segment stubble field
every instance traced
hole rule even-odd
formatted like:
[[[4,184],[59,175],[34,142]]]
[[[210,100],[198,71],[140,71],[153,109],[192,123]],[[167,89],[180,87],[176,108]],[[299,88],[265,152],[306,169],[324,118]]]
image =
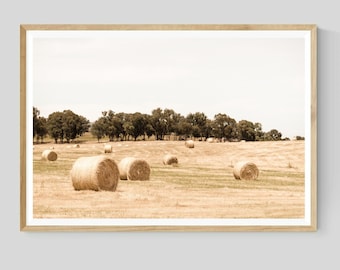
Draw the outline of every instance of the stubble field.
[[[105,153],[118,163],[124,157],[131,156],[145,159],[151,167],[150,181],[126,181],[120,180],[116,192],[87,190],[81,191],[74,190],[70,176],[70,171],[76,159],[85,156],[104,155],[104,142],[86,141],[79,144],[80,148],[74,148],[72,144],[38,144],[34,146],[33,155],[33,218],[40,218],[304,218],[304,141],[254,142],[233,142],[219,143],[195,142],[195,147],[190,149],[184,146],[184,141],[140,141],[112,142],[113,153]],[[260,171],[258,179],[254,181],[236,180],[233,175],[233,165],[238,161],[244,160],[254,162]],[[163,156],[168,153],[175,154],[180,162],[177,166],[167,166],[162,163]],[[42,151],[53,147],[58,156],[56,161],[46,161],[41,158]]]

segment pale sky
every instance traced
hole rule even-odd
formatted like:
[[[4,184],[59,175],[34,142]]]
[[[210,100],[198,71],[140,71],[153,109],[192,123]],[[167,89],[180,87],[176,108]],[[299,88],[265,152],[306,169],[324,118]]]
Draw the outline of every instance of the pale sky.
[[[105,110],[130,113],[138,112],[151,114],[152,110],[158,107],[171,109],[185,116],[189,113],[203,112],[211,119],[218,113],[225,113],[237,121],[244,120],[261,123],[264,131],[276,128],[286,137],[298,135],[305,136],[306,80],[305,38],[301,35],[283,36],[229,36],[228,31],[175,31],[134,31],[111,31],[97,35],[85,30],[81,35],[72,35],[72,31],[54,35],[53,31],[49,31],[48,35],[41,34],[32,38],[32,62],[28,66],[32,71],[32,102],[40,111],[42,116],[46,117],[53,112],[68,109],[93,121],[97,120]]]

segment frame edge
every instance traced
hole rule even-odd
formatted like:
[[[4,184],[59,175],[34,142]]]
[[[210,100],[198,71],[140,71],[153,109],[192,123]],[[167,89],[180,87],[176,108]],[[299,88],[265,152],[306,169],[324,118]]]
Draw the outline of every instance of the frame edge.
[[[23,25],[20,25],[20,231],[27,229],[26,216],[26,29]]]
[[[90,25],[74,24],[21,24],[20,27],[20,231],[85,231],[90,232],[119,231],[123,232],[130,231],[187,231],[236,232],[251,231],[255,232],[264,231],[274,231],[278,232],[289,231],[317,231],[317,26],[314,24],[288,24],[284,25],[280,24],[222,24],[213,24],[209,25],[195,24],[158,24],[160,25],[146,24],[139,25],[133,24],[123,24],[119,25],[109,24],[94,24]],[[26,205],[26,131],[26,72],[26,38],[28,30],[307,30],[311,31],[311,68],[312,102],[311,107],[312,111],[311,120],[312,125],[311,142],[311,148],[312,152],[311,161],[312,168],[311,169],[312,180],[311,185],[311,226],[276,226],[274,227],[266,226],[182,226],[178,227],[174,226],[106,226],[101,227],[95,226],[68,226],[64,227],[56,226],[27,226]]]

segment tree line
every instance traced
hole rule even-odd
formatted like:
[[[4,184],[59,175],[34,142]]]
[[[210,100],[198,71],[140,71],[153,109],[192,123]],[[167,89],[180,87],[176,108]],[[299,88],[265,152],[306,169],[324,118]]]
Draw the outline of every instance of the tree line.
[[[48,135],[55,140],[55,144],[59,141],[62,143],[66,141],[68,143],[78,137],[89,131],[90,126],[90,122],[84,117],[76,114],[70,110],[65,110],[62,112],[54,112],[49,115],[47,119],[40,115],[40,111],[35,107],[33,107],[33,140],[35,137],[37,142],[43,142],[43,139]]]
[[[108,138],[109,141],[122,140],[136,140],[140,138],[144,140],[149,139],[153,137],[157,140],[164,140],[166,136],[174,135],[177,139],[196,138],[203,140],[212,136],[221,141],[237,141],[241,140],[250,141],[271,141],[282,140],[282,134],[276,129],[272,129],[267,132],[263,132],[261,123],[256,123],[246,120],[237,121],[226,114],[222,113],[216,114],[213,119],[210,119],[202,112],[189,113],[186,117],[170,109],[155,108],[151,114],[143,114],[139,112],[133,113],[115,113],[113,110],[103,111],[101,116],[95,122],[91,123],[88,119],[69,110],[65,110],[62,112],[53,112],[46,118],[40,115],[39,109],[33,106],[33,137],[38,142],[42,142],[47,135],[54,139],[55,143],[60,142],[69,142],[89,131],[99,141],[104,138]]]

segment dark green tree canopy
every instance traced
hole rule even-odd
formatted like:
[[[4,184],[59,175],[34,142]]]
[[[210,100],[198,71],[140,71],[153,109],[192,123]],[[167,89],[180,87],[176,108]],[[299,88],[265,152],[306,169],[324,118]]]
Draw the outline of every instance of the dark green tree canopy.
[[[189,113],[186,118],[188,122],[192,127],[192,135],[195,137],[204,137],[205,134],[207,130],[206,128],[207,124],[207,117],[204,113],[200,112],[195,112],[197,113]]]
[[[227,115],[219,113],[215,115],[213,123],[213,131],[212,131],[215,137],[220,138],[225,138],[226,140],[230,140],[237,139],[238,137],[238,130],[236,120]]]
[[[40,111],[35,107],[33,107],[33,140],[35,136],[36,137],[36,141],[39,142],[43,142],[44,137],[46,136],[48,132],[47,127],[47,121],[45,117],[40,116]]]
[[[47,119],[41,116],[38,108],[33,107],[33,137],[42,141],[47,134],[57,142],[69,142],[89,131],[99,142],[103,137],[108,137],[110,141],[119,140],[128,140],[131,138],[135,140],[140,137],[144,140],[147,137],[155,136],[156,140],[163,140],[165,135],[174,135],[182,139],[190,137],[198,138],[203,140],[209,137],[214,137],[222,141],[233,141],[242,140],[251,141],[274,140],[282,140],[282,134],[276,129],[272,129],[268,132],[263,132],[261,123],[242,120],[238,122],[227,114],[221,113],[216,114],[213,119],[209,119],[203,112],[190,113],[186,116],[177,113],[172,109],[158,107],[149,114],[143,114],[139,112],[131,113],[126,113],[122,112],[116,113],[112,110],[103,111],[101,116],[91,125],[85,117],[78,115],[70,110],[65,110],[62,112],[54,112],[49,115]],[[304,137],[297,136],[299,139]]]
[[[252,122],[246,120],[242,120],[238,122],[239,135],[241,140],[251,141],[255,141],[256,137],[255,126]]]
[[[265,133],[264,136],[264,140],[269,141],[276,141],[281,140],[282,135],[278,130],[274,129],[270,130],[270,131]]]
[[[62,144],[65,138],[68,143],[72,140],[82,135],[89,130],[90,124],[88,120],[85,117],[77,115],[70,110],[65,110],[62,112],[55,112],[49,115],[47,121],[47,126],[48,134],[54,139],[56,144],[59,140]]]

